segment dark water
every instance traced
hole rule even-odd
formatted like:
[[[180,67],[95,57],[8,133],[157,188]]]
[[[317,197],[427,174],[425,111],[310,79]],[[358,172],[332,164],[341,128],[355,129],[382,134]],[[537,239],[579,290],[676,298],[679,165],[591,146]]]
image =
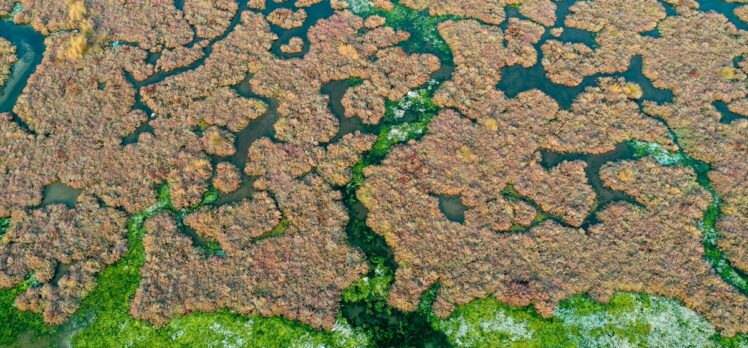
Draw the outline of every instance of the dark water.
[[[457,195],[438,195],[437,197],[439,201],[438,205],[440,210],[448,220],[459,223],[464,223],[465,219],[465,213],[468,209],[461,201],[461,196]]]
[[[58,263],[56,267],[55,272],[54,278],[50,281],[50,284],[55,285],[57,285],[60,280],[66,275],[69,273],[70,269],[70,265],[61,263]]]
[[[729,110],[727,104],[720,102],[716,102],[713,104],[719,113],[723,116],[720,118],[720,122],[726,124],[730,124],[734,121],[740,118],[745,118],[747,117],[735,113]]]
[[[670,90],[655,88],[652,83],[642,72],[642,56],[633,56],[628,69],[624,73],[608,74],[596,74],[585,78],[579,86],[567,87],[553,83],[547,77],[543,66],[539,63],[529,68],[525,68],[519,65],[505,67],[502,71],[502,79],[497,86],[509,97],[514,97],[518,94],[533,89],[539,89],[556,100],[562,108],[569,109],[575,98],[587,88],[597,85],[597,79],[601,77],[621,77],[630,82],[634,82],[640,85],[644,96],[640,99],[662,103],[672,102],[673,95]],[[542,53],[538,53],[541,57],[542,60]]]
[[[633,57],[627,70],[623,73],[605,74],[597,74],[584,78],[580,85],[573,87],[568,87],[551,82],[547,75],[541,63],[544,56],[541,48],[543,44],[549,40],[555,40],[563,42],[584,44],[594,49],[596,46],[595,33],[577,29],[564,27],[563,34],[558,38],[552,36],[548,29],[535,46],[538,56],[538,63],[528,68],[517,65],[504,67],[501,74],[502,80],[497,84],[497,88],[503,91],[509,98],[514,97],[519,93],[533,89],[539,89],[555,99],[562,108],[568,109],[576,97],[588,87],[597,85],[597,79],[601,77],[622,77],[628,81],[637,83],[641,86],[643,93],[643,100],[648,100],[660,103],[672,102],[673,96],[671,91],[655,88],[650,80],[642,74],[642,56]],[[569,8],[575,1],[563,1],[557,3],[557,19],[556,26],[562,26],[569,13]],[[508,17],[524,18],[516,9],[510,8],[506,11]],[[660,35],[654,32],[649,35]]]
[[[547,169],[551,169],[564,161],[573,161],[578,160],[586,162],[587,165],[585,171],[589,184],[594,190],[596,194],[596,207],[583,224],[584,227],[596,222],[595,213],[609,204],[615,202],[626,202],[636,205],[640,205],[634,198],[624,192],[613,190],[605,186],[600,177],[600,168],[607,163],[612,162],[634,159],[635,154],[632,148],[626,143],[619,143],[613,151],[597,155],[573,153],[559,153],[545,150],[541,150],[542,159],[541,165]]]
[[[150,124],[151,118],[148,119],[138,127],[130,134],[123,138],[122,143],[123,147],[125,145],[136,143],[138,142],[140,136],[144,133],[149,133],[153,134],[155,130]]]
[[[233,88],[242,97],[261,100],[266,103],[267,109],[266,113],[256,119],[251,121],[243,130],[236,134],[235,147],[236,151],[234,155],[221,159],[231,163],[237,167],[241,173],[242,177],[242,183],[238,189],[230,193],[219,193],[219,198],[212,204],[219,205],[233,203],[247,198],[251,198],[254,192],[253,185],[255,178],[245,174],[244,169],[248,160],[248,151],[252,143],[259,139],[264,137],[275,140],[275,133],[274,126],[279,118],[277,111],[278,102],[272,99],[265,98],[255,95],[252,91],[249,82],[251,76],[247,75],[244,80]]]
[[[343,303],[342,313],[351,324],[392,339],[376,340],[387,346],[444,346],[446,341],[444,336],[434,331],[423,313],[406,313],[395,310],[382,301],[369,300],[353,303]],[[569,88],[551,83],[546,77],[541,63],[529,68],[507,67],[502,71],[502,81],[496,86],[512,98],[522,91],[537,88],[556,99],[562,107],[568,108],[576,96],[589,86],[594,86],[599,76],[618,76],[640,84],[644,93],[643,99],[662,103],[672,101],[672,92],[655,88],[641,72],[642,57],[634,57],[628,70],[619,74],[590,76],[578,87]],[[0,21],[0,35],[13,43],[21,60],[13,66],[12,75],[0,94],[0,112],[11,111],[30,76],[41,61],[44,52],[43,37],[27,26],[19,26],[7,21]],[[632,198],[624,193],[605,188],[599,176],[599,167],[609,162],[634,158],[631,149],[625,144],[619,144],[614,151],[602,155],[562,154],[544,151],[542,163],[548,169],[565,160],[582,160],[587,162],[587,176],[597,195],[598,210],[611,202],[622,201],[635,203]],[[347,233],[352,244],[362,249],[369,259],[382,258],[392,272],[397,268],[391,251],[382,238],[365,225],[366,211],[352,192],[346,191],[343,196],[351,218]],[[278,119],[276,101],[263,99],[268,105],[268,112],[237,134],[236,145],[237,153],[227,159],[242,171],[247,161],[247,150],[254,141],[262,137],[274,138],[273,126]],[[308,16],[303,27],[287,30],[273,26],[272,30],[279,38],[272,48],[272,52],[281,58],[292,58],[281,53],[279,47],[295,36],[305,39],[304,51],[299,56],[308,52],[307,30],[317,21],[332,14],[327,1],[306,9]],[[336,138],[356,130],[368,130],[359,119],[342,117],[344,112],[340,101],[352,81],[333,81],[321,91],[329,97],[329,108],[341,122],[340,131]],[[138,89],[201,66],[212,50],[213,45],[227,36],[239,22],[241,11],[246,9],[247,0],[240,2],[240,10],[225,33],[211,42],[205,49],[205,56],[187,67],[157,74],[143,81],[128,80]],[[444,69],[433,76],[443,81],[451,76],[451,55],[445,54],[439,42],[426,42],[421,34],[416,33],[402,46],[409,52],[431,52],[440,56]],[[73,208],[80,192],[58,182],[45,188],[43,205],[61,203]],[[560,38],[552,37],[547,31],[536,47],[541,55],[540,46],[549,39],[586,44],[594,48],[595,34],[581,30],[566,28]],[[439,209],[452,221],[463,222],[466,208],[461,202],[459,196],[439,196]],[[725,15],[739,28],[746,29],[746,24],[735,17],[732,10],[740,4],[732,4],[719,0],[700,1],[703,10],[714,10]],[[254,178],[243,174],[242,186],[232,194],[221,194],[216,204],[220,205],[251,197]],[[21,346],[48,346],[49,337],[39,339],[25,334],[16,342]],[[180,226],[180,230],[190,236],[197,247],[205,249],[211,244],[188,227]],[[147,122],[123,140],[123,144],[135,143],[140,134],[154,130]],[[558,27],[562,24],[573,1],[565,0],[558,3]],[[247,79],[234,88],[243,97],[258,98],[252,92]],[[423,23],[412,11],[413,17],[395,26],[405,30]],[[728,123],[738,117],[726,110],[726,104],[714,104],[723,114],[722,122]],[[277,8],[292,6],[292,2],[278,3],[268,0],[268,9],[262,12],[268,13]],[[141,100],[138,92],[135,106],[150,116],[152,112]],[[60,264],[56,270],[55,281],[61,279],[68,271],[68,266]],[[510,17],[522,17],[515,8],[508,7],[507,11]],[[175,0],[175,7],[184,7],[184,0]],[[158,60],[158,53],[149,54],[149,61]],[[594,212],[585,224],[595,223]],[[671,6],[665,6],[670,16],[675,14]],[[656,30],[644,35],[659,36]]]
[[[271,30],[278,36],[278,40],[273,43],[271,50],[277,57],[284,58],[289,58],[302,56],[309,51],[309,41],[306,39],[308,30],[317,23],[320,19],[324,19],[333,15],[333,10],[325,0],[304,9],[307,13],[307,17],[302,26],[290,29],[284,29],[275,25],[271,24]],[[287,43],[293,37],[300,37],[305,41],[301,53],[288,55],[280,52],[280,46]],[[262,13],[266,15],[279,8],[288,8],[296,11],[292,1],[288,1],[280,3],[273,1],[266,1],[266,8]]]
[[[342,104],[342,99],[349,88],[354,86],[358,83],[353,80],[341,80],[337,81],[333,81],[326,84],[321,88],[321,92],[328,97],[328,107],[333,115],[339,120],[339,128],[338,132],[334,138],[330,140],[331,143],[335,142],[347,134],[352,133],[358,130],[363,132],[370,131],[374,127],[366,126],[359,117],[353,117],[349,118],[345,116],[345,110]]]
[[[0,113],[5,112],[11,112],[18,98],[25,87],[29,77],[35,70],[39,63],[41,63],[45,49],[43,36],[33,30],[30,26],[22,25],[17,25],[6,19],[0,20],[0,37],[10,41],[16,48],[16,53],[18,60],[12,67],[11,74],[2,89],[0,96]],[[15,120],[22,122],[19,118]],[[26,129],[25,124],[22,124]]]

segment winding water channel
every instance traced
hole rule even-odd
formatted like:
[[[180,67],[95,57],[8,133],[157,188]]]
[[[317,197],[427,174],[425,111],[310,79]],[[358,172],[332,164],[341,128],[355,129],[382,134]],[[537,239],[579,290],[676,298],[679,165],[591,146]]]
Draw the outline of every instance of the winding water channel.
[[[0,97],[0,113],[7,112],[11,112],[18,98],[21,94],[26,85],[29,78],[33,73],[41,62],[45,51],[44,37],[29,26],[25,25],[17,25],[8,19],[4,19],[0,21],[0,36],[10,42],[16,49],[16,53],[18,60],[12,67],[10,76],[1,90]]]
[[[569,108],[575,97],[587,87],[594,85],[599,76],[623,77],[642,86],[643,99],[663,103],[671,102],[673,97],[669,90],[656,89],[642,73],[642,59],[638,55],[632,61],[628,70],[621,74],[589,76],[577,87],[565,87],[549,82],[541,63],[529,68],[515,66],[504,68],[498,87],[510,97],[535,87],[556,99],[562,107]],[[0,90],[0,112],[11,112],[31,76],[41,62],[45,52],[44,37],[29,26],[16,24],[6,19],[0,21],[0,37],[7,39],[16,47],[18,60],[13,66],[8,81]],[[371,306],[378,305],[362,301],[343,304],[343,314],[354,326],[371,325],[387,330],[401,328],[403,323],[412,323],[414,330],[423,330],[420,337],[437,345],[442,344],[445,338],[428,326],[422,313],[404,313],[387,307],[371,315]],[[344,199],[351,218],[348,228],[349,241],[364,251],[370,259],[380,259],[392,273],[397,267],[391,251],[382,238],[365,226],[366,210],[357,200],[354,193],[357,186],[352,184],[344,190]],[[543,166],[551,167],[564,160],[585,160],[588,164],[588,177],[597,194],[600,207],[615,201],[633,201],[628,195],[607,189],[602,185],[597,172],[602,165],[611,161],[634,158],[632,148],[627,144],[619,144],[615,151],[598,156],[543,152]],[[719,234],[713,223],[719,216],[719,197],[706,181],[701,184],[713,194],[714,203],[704,218],[704,245],[710,262],[718,273],[730,283],[746,293],[748,276],[729,265],[729,260],[717,249],[716,240]],[[264,100],[268,105],[268,112],[237,134],[236,145],[237,153],[226,160],[242,168],[246,165],[248,147],[259,137],[273,137],[273,126],[278,118],[275,100]],[[353,82],[345,80],[331,82],[323,87],[322,92],[329,97],[329,108],[341,122],[338,139],[343,135],[357,130],[378,134],[391,125],[366,126],[357,118],[345,119],[340,99]],[[304,55],[309,48],[306,42],[301,55],[283,55],[278,48],[294,36],[305,36],[307,31],[317,20],[331,16],[332,10],[323,2],[307,9],[309,16],[303,27],[286,31],[274,26],[273,30],[279,38],[272,47],[272,52],[283,59]],[[187,67],[155,75],[144,81],[129,80],[137,90],[161,81],[168,77],[199,67],[210,54],[213,44],[226,37],[239,22],[238,13],[226,32],[205,48],[205,56]],[[47,188],[43,205],[58,203],[73,204],[80,192],[61,185],[51,185]],[[716,0],[700,1],[703,10],[713,10],[723,14],[740,29],[748,29],[748,25],[735,17],[733,10],[738,4]],[[241,188],[230,194],[221,194],[213,204],[220,205],[251,197],[253,178],[243,175]],[[455,221],[464,220],[464,209],[459,202],[459,197],[444,197],[441,203],[449,219]],[[594,47],[594,35],[580,30],[566,29],[560,41],[584,43]],[[43,336],[40,341],[28,335],[19,336],[17,345],[48,343],[52,336],[58,345],[64,335]],[[442,61],[445,68],[433,76],[438,84],[450,78],[452,65],[447,61]],[[132,134],[124,139],[123,144],[136,142],[139,134],[153,130],[146,122]],[[248,79],[234,88],[241,96],[256,98],[249,87]],[[717,109],[724,114],[723,123],[729,123],[738,117],[721,104],[716,104]],[[707,175],[702,163],[689,159],[682,164],[694,166],[702,179]],[[563,21],[569,7],[575,1],[564,1],[559,4],[559,23]],[[367,164],[377,163],[381,158],[372,154],[362,161]],[[427,121],[417,115],[394,123]],[[290,5],[269,2],[267,12]],[[139,91],[135,106],[151,114],[145,105],[139,101]],[[24,121],[13,115],[15,121],[23,128],[30,131]],[[509,16],[522,17],[513,9],[508,9]],[[246,1],[240,1],[240,10],[247,10]],[[586,223],[595,223],[593,212]],[[546,33],[537,48],[546,40],[551,37]],[[410,50],[412,42],[402,44]],[[184,3],[177,1],[178,7]]]

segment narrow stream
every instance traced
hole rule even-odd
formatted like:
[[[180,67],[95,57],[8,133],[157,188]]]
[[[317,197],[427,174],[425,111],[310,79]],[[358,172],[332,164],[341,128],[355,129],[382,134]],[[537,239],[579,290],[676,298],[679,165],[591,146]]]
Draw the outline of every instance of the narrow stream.
[[[25,25],[17,25],[7,18],[0,21],[0,37],[9,41],[12,45],[16,47],[16,53],[18,60],[11,69],[11,73],[0,94],[0,113],[12,111],[18,98],[21,94],[27,83],[28,79],[42,60],[45,49],[44,42],[44,37],[29,26]]]
[[[342,303],[342,314],[354,326],[385,337],[378,344],[402,344],[444,346],[447,338],[428,323],[428,314],[419,311],[411,313],[401,312],[389,306],[383,298]],[[510,97],[536,87],[555,99],[566,109],[586,87],[595,85],[598,77],[605,76],[623,77],[641,85],[644,95],[643,99],[663,103],[671,102],[673,98],[671,91],[658,89],[642,73],[642,57],[636,56],[632,60],[628,71],[618,74],[596,75],[585,78],[581,86],[569,88],[551,83],[540,63],[528,68],[513,66],[502,70],[502,80],[496,85]],[[11,112],[31,75],[42,60],[45,51],[44,38],[29,26],[17,25],[8,20],[0,20],[0,36],[8,40],[16,47],[19,60],[13,65],[10,77],[0,91],[0,112]],[[344,202],[350,217],[347,232],[350,243],[360,248],[372,263],[379,262],[386,265],[387,272],[394,272],[397,268],[392,251],[381,236],[377,235],[365,224],[367,211],[354,195],[359,184],[352,182],[343,189]],[[632,202],[632,198],[624,193],[606,189],[599,178],[599,168],[606,162],[636,158],[631,147],[625,143],[618,145],[614,151],[602,155],[562,154],[544,151],[542,155],[544,167],[549,168],[564,160],[582,159],[588,163],[587,176],[597,195],[598,210],[610,202],[621,201]],[[407,30],[426,25],[427,30],[413,30],[412,38],[401,46],[409,52],[441,53],[443,69],[432,76],[440,83],[451,78],[451,54],[444,51],[443,41],[423,39],[433,34],[437,20],[432,18],[420,19],[418,12],[406,10],[407,19],[387,24]],[[345,134],[358,130],[378,134],[387,126],[398,125],[408,122],[428,122],[433,115],[415,114],[387,125],[366,126],[357,118],[344,118],[341,98],[353,82],[349,80],[331,82],[323,87],[322,93],[330,97],[328,107],[341,122],[337,140]],[[247,150],[253,142],[262,137],[274,138],[274,125],[278,118],[276,101],[263,99],[269,105],[266,114],[251,123],[236,136],[236,154],[226,159],[243,171],[247,161]],[[704,246],[712,266],[724,277],[735,272],[716,245],[717,231],[713,224],[719,214],[719,198],[710,186],[702,165],[691,163],[698,172],[702,183],[714,196],[715,203],[704,216]],[[302,37],[305,42],[302,56],[309,48],[306,32],[317,21],[332,14],[329,4],[324,1],[306,9],[308,16],[303,27],[287,30],[272,25],[273,32],[280,36],[271,49],[276,56],[287,59],[297,55],[283,55],[278,48],[294,36]],[[206,56],[186,67],[157,74],[143,81],[131,81],[137,90],[145,86],[160,82],[167,78],[199,67],[210,54],[214,44],[227,36],[239,22],[241,12],[247,8],[247,1],[243,0],[227,31],[205,48]],[[73,208],[80,192],[59,182],[45,187],[42,205],[60,204]],[[723,14],[740,29],[748,29],[748,25],[734,16],[733,9],[740,4],[716,0],[700,1],[702,10],[713,10]],[[76,325],[71,321],[60,329],[57,336],[35,337],[30,333],[19,336],[15,346],[36,346],[62,343],[62,333]],[[238,190],[229,194],[220,194],[217,200],[209,204],[221,205],[251,197],[253,178],[243,173],[242,184]],[[439,197],[441,210],[453,221],[464,221],[465,208],[458,196]],[[595,47],[594,34],[566,27],[559,41],[583,43]],[[154,130],[146,121],[132,134],[123,140],[123,144],[136,142],[139,134]],[[573,1],[566,0],[556,3],[559,8],[557,26],[562,24]],[[714,103],[723,116],[722,123],[729,123],[737,117],[728,111],[725,104]],[[244,97],[255,98],[246,79],[234,89]],[[265,14],[292,4],[269,1]],[[370,153],[359,163],[365,165],[376,163],[381,155]],[[68,271],[67,265],[58,264],[55,280],[62,278]],[[554,39],[547,32],[536,48],[542,60],[542,53],[539,48],[545,40]],[[138,98],[136,108],[142,108],[150,117],[151,111]],[[515,8],[507,8],[510,17],[522,17]],[[22,119],[14,118],[23,128],[29,129]],[[206,240],[192,238],[197,245],[204,245]],[[174,5],[181,9],[185,1],[176,0]],[[133,274],[132,286],[137,286],[137,277]],[[0,236],[5,222],[0,219]],[[594,214],[585,223],[594,223]],[[430,294],[425,294],[423,302],[428,302]],[[674,14],[671,7],[666,6],[670,15]],[[373,268],[370,277],[376,276]],[[646,35],[658,35],[654,32]]]

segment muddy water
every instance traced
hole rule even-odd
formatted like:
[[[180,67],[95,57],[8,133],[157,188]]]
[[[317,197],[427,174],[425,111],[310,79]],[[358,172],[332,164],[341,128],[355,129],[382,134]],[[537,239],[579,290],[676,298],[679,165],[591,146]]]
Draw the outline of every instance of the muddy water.
[[[461,196],[457,195],[438,195],[437,197],[439,201],[438,206],[440,210],[448,220],[459,223],[464,223],[465,219],[465,212],[467,211],[467,207],[461,202]]]
[[[63,204],[70,208],[74,208],[76,204],[78,197],[83,190],[74,189],[60,182],[56,182],[46,187],[43,192],[43,200],[41,206],[45,206],[55,204]]]

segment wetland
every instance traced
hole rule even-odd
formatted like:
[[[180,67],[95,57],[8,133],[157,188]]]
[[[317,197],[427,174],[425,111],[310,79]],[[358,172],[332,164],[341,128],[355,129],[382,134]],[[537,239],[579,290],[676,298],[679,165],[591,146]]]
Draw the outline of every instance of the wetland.
[[[0,186],[5,187],[0,207],[0,346],[205,346],[220,343],[235,346],[406,346],[431,347],[505,345],[566,346],[740,346],[748,344],[748,264],[746,158],[746,24],[737,14],[743,4],[716,0],[692,2],[641,1],[645,9],[618,0],[534,1],[493,9],[478,0],[467,13],[454,1],[180,1],[148,4],[149,9],[130,9],[128,21],[113,20],[121,9],[110,0],[53,4],[19,2],[0,23],[0,36],[15,49],[0,94]],[[560,60],[547,44],[577,45]],[[700,49],[700,40],[710,40],[715,50]],[[617,13],[604,23],[594,20],[610,11]]]

